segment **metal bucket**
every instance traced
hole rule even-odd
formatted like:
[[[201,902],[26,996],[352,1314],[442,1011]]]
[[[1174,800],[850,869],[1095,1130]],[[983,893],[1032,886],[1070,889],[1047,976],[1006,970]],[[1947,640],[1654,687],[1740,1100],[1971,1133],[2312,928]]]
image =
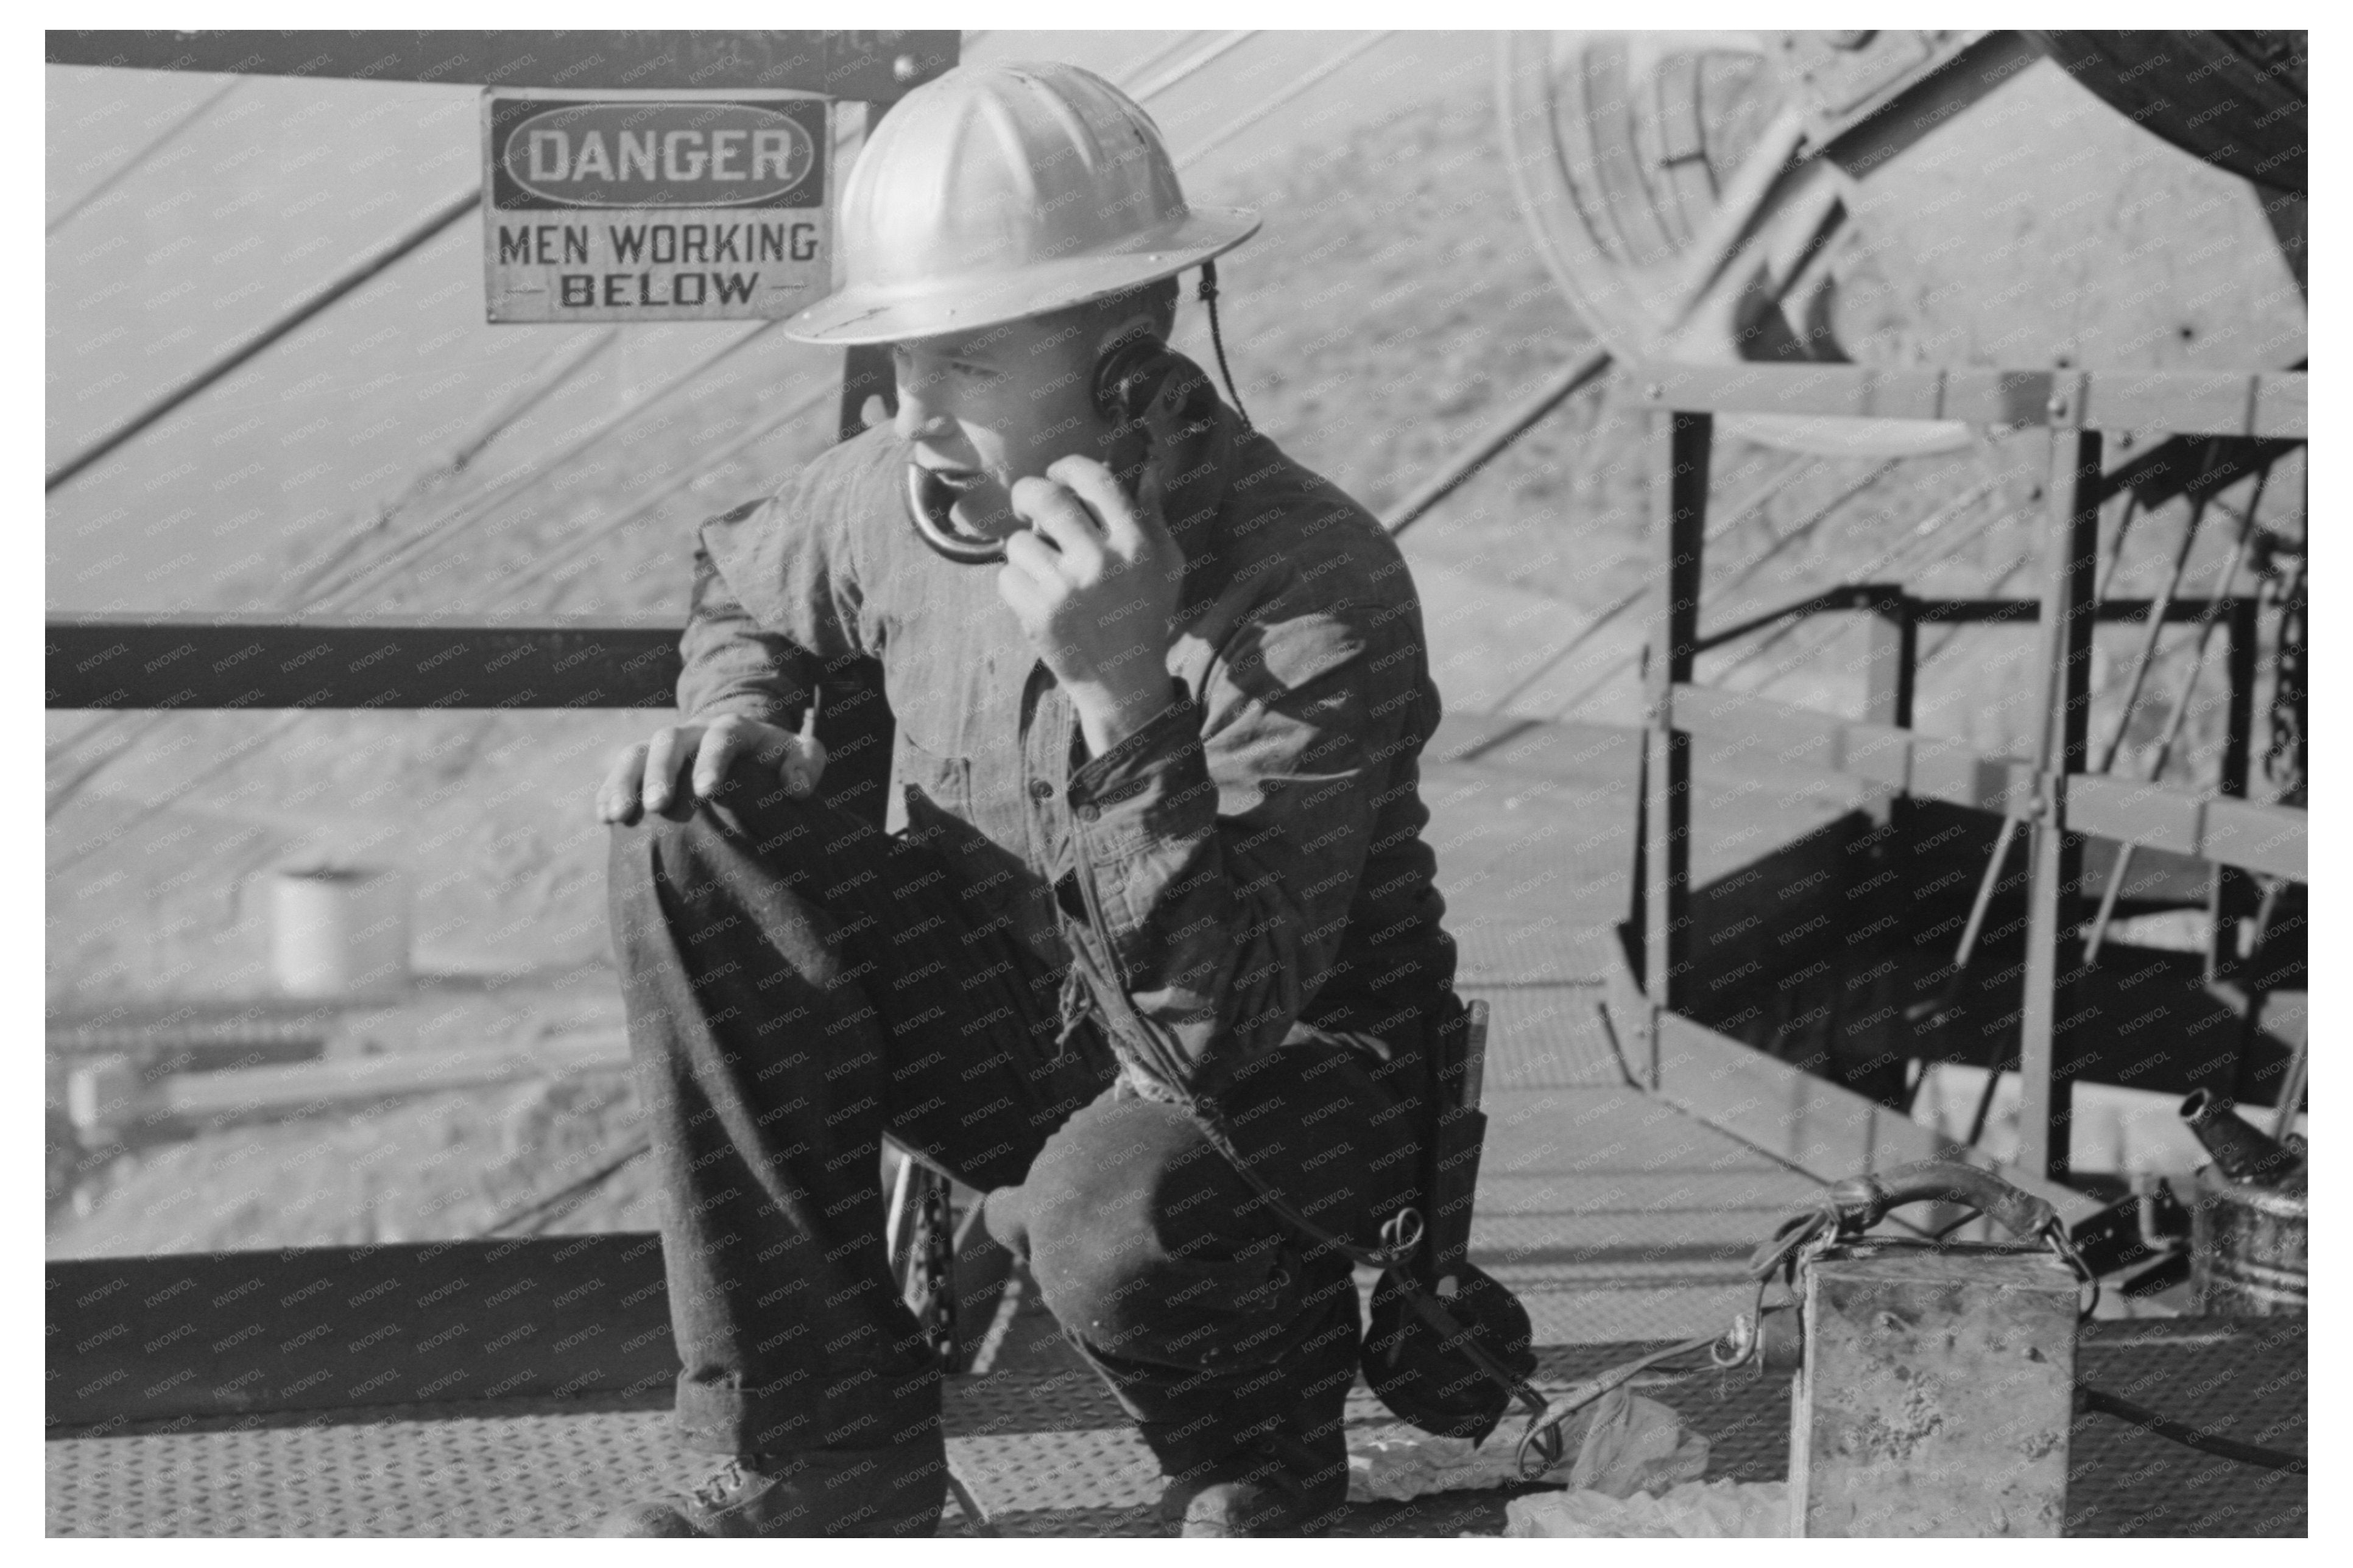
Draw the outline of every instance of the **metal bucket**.
[[[2309,1198],[2306,1191],[2260,1187],[2230,1181],[2210,1166],[2200,1171],[2192,1220],[2190,1270],[2191,1310],[2197,1314],[2241,1316],[2303,1315],[2308,1312],[2307,1236]]]
[[[406,877],[389,868],[309,866],[281,868],[273,880],[272,967],[280,990],[288,995],[325,998],[390,997],[405,992],[410,984],[409,900]]]

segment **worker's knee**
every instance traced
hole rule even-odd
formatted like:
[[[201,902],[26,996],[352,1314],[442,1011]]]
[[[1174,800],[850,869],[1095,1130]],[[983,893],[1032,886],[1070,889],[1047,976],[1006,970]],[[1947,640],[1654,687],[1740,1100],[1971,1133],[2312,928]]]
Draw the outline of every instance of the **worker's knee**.
[[[1151,1100],[1104,1100],[1084,1109],[1050,1139],[1033,1164],[1021,1194],[1021,1221],[1033,1275],[1057,1320],[1103,1351],[1152,1362],[1213,1364],[1254,1321],[1279,1322],[1298,1311],[1302,1272],[1296,1252],[1248,1186],[1181,1110]]]
[[[775,866],[791,861],[796,846],[817,839],[819,826],[812,805],[776,787],[756,792],[739,784],[716,800],[692,795],[676,796],[661,812],[648,812],[634,825],[615,825],[611,832],[611,857],[617,872],[656,871],[673,885],[696,883],[700,873],[749,858]]]
[[[798,805],[692,801],[685,808],[612,829],[608,863],[608,912],[616,953],[625,972],[669,967],[682,957],[690,973],[698,973],[754,943],[763,965],[785,964],[807,978],[821,978],[842,962],[814,858],[797,856],[791,847],[797,838],[819,833],[817,819]]]

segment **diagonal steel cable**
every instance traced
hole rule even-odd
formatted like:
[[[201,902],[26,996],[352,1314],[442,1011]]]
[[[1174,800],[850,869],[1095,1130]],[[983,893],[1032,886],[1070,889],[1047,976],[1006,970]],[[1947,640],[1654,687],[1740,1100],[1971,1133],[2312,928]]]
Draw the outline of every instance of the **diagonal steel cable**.
[[[1180,65],[1173,68],[1146,84],[1132,89],[1131,96],[1140,101],[1160,95],[1191,77],[1258,35],[1259,29],[1244,29],[1229,32]]]
[[[618,344],[619,329],[610,328],[587,339],[565,365],[519,399],[512,400],[482,430],[433,468],[419,476],[397,496],[379,508],[375,516],[301,570],[284,598],[295,602],[314,592],[331,573],[386,532],[393,521],[440,486],[464,475],[477,458],[497,440]]]
[[[1398,35],[1394,29],[1373,32],[1300,78],[1263,103],[1249,110],[1176,160],[1179,169],[1200,159],[1257,124],[1382,43]]]
[[[134,438],[447,230],[478,206],[481,190],[478,187],[430,213],[422,222],[346,272],[223,357],[145,407],[47,474],[44,492],[53,492]]]
[[[191,110],[44,225],[46,237],[54,237],[61,229],[145,165],[167,145],[199,121],[246,82],[246,78],[236,77]]]
[[[1894,544],[1857,572],[1859,580],[1871,580],[1932,540],[1947,524],[2000,490],[2000,479],[1989,478],[1932,513]],[[2009,513],[1998,510],[1945,540],[1942,549],[1900,566],[1905,575],[1938,564],[1971,543]],[[1810,642],[1757,682],[1750,689],[1758,694],[1791,673],[1842,634],[1842,628],[1834,627]],[[1752,664],[1802,630],[1805,623],[1801,620],[1783,626],[1719,675],[1717,680]]]
[[[314,611],[341,607],[386,572],[414,563],[468,527],[479,523],[645,412],[687,389],[720,364],[774,331],[779,322],[762,321],[678,374],[645,395],[602,418],[558,451],[533,460],[501,479],[452,513],[391,547],[382,554],[324,588],[308,608]]]
[[[1815,508],[1806,521],[1769,542],[1761,553],[1741,566],[1733,585],[1746,582],[1764,563],[1823,524],[1836,510],[1862,491],[1893,464],[1883,463],[1862,480],[1845,489],[1824,506]],[[1643,656],[1641,648],[1616,662],[1546,717],[1556,721],[1575,711],[1620,675],[1637,667]],[[1608,613],[1610,618],[1645,599],[1654,589],[1646,583],[1612,605]],[[1939,525],[1944,513],[1936,513],[1915,531],[1915,537]],[[1785,481],[1795,476],[1802,465],[1796,465],[1775,479]],[[1708,542],[1713,542],[1722,531],[1711,530]],[[1786,626],[1770,640],[1788,635]]]
[[[502,606],[510,605],[521,589],[547,580],[600,540],[649,515],[670,498],[691,486],[789,424],[827,403],[839,389],[830,381],[819,386],[816,392],[756,424],[698,464],[683,468],[650,493],[632,503],[625,511],[567,541],[562,552],[547,556],[531,569],[503,584]],[[571,581],[567,576],[556,583],[559,594]]]
[[[1147,72],[1164,65],[1202,35],[1200,30],[1178,30],[1173,38],[1152,49],[1112,73],[1112,80],[1124,83],[1138,80]]]
[[[1501,711],[1621,615],[1642,602],[1651,590],[1646,582],[1630,591],[1590,618],[1579,631],[1496,700],[1494,708]],[[1709,531],[1706,542],[1717,542],[1813,465],[1813,460],[1794,456],[1745,495],[1738,504],[1725,509]],[[1590,688],[1561,710],[1565,713],[1589,695]]]

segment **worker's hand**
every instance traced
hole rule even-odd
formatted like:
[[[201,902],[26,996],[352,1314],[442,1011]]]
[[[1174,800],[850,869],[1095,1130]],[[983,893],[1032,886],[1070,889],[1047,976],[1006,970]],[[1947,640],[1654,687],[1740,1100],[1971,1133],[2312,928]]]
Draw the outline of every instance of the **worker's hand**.
[[[1162,516],[1157,470],[1149,464],[1133,503],[1105,464],[1074,454],[1050,464],[1045,477],[1021,477],[1011,489],[1011,508],[1031,526],[1009,537],[997,586],[1043,661],[1071,697],[1091,752],[1099,756],[1166,708],[1174,695],[1165,663],[1186,563]]]
[[[695,797],[710,798],[717,795],[739,762],[747,760],[778,780],[790,795],[804,798],[815,794],[828,759],[824,745],[815,738],[813,709],[800,733],[747,718],[728,715],[710,723],[669,726],[656,731],[649,742],[629,746],[616,759],[596,795],[599,819],[607,824],[635,825],[645,814],[663,812],[679,797],[682,782]]]

